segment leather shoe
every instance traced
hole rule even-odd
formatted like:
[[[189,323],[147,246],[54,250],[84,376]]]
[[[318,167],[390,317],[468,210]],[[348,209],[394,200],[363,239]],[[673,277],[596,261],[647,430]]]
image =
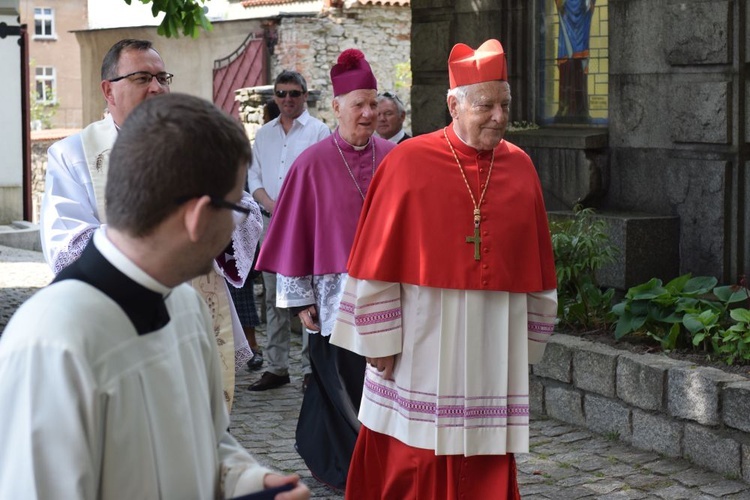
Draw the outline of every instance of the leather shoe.
[[[303,375],[302,390],[303,394],[307,389],[311,381],[311,377],[312,377],[310,373]]]
[[[257,351],[253,350],[253,357],[248,361],[247,366],[247,371],[256,371],[262,368],[263,364],[263,356],[262,351],[258,350]]]
[[[264,372],[262,376],[259,380],[248,387],[248,390],[253,391],[263,391],[276,388],[286,384],[290,383],[290,379],[289,375],[280,376],[269,372]]]

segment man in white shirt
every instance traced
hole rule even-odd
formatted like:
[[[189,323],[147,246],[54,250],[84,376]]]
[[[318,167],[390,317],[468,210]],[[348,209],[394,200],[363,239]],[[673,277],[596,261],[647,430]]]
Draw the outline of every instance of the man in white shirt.
[[[290,485],[284,499],[309,499],[309,492],[296,475],[280,476],[262,467],[227,431],[229,420],[223,397],[220,362],[207,306],[195,289],[184,283],[212,269],[214,257],[229,243],[234,228],[246,219],[252,210],[240,205],[251,149],[242,126],[207,101],[187,95],[167,94],[138,105],[121,129],[112,150],[105,194],[108,225],[98,228],[78,259],[59,274],[54,282],[27,301],[11,319],[0,340],[0,498],[66,498],[99,499],[142,498],[183,499],[231,498],[268,488]]]
[[[330,130],[324,123],[310,115],[305,106],[308,94],[306,81],[299,73],[292,71],[282,71],[276,78],[274,86],[274,99],[280,110],[280,116],[258,129],[253,147],[253,160],[248,176],[249,191],[262,208],[265,230],[275,209],[276,201],[283,182],[293,162],[305,149],[330,135]],[[281,309],[276,306],[277,274],[264,272],[267,334],[266,357],[269,365],[260,379],[248,388],[252,391],[261,391],[275,388],[290,382],[288,369],[289,363],[290,315],[288,309]],[[311,373],[307,343],[307,333],[303,331],[303,351],[302,356],[303,380],[303,391]]]

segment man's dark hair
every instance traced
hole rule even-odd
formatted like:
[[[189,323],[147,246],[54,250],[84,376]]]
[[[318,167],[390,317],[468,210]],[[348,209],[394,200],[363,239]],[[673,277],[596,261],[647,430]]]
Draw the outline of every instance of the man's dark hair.
[[[305,78],[301,74],[297,72],[288,70],[283,70],[276,78],[274,84],[274,91],[278,84],[296,84],[301,86],[303,92],[307,92],[307,86]]]
[[[197,97],[172,92],[148,99],[135,108],[123,125],[111,152],[106,188],[106,212],[108,224],[135,237],[141,237],[149,234],[179,207],[179,202],[194,197],[205,195],[223,198],[234,188],[237,178],[238,168],[246,168],[251,159],[250,143],[240,123],[207,101]]]
[[[120,57],[123,51],[130,50],[146,51],[152,49],[154,50],[152,42],[146,40],[130,39],[123,39],[114,44],[108,51],[103,60],[101,70],[101,77],[102,81],[115,78],[120,75],[117,74]]]

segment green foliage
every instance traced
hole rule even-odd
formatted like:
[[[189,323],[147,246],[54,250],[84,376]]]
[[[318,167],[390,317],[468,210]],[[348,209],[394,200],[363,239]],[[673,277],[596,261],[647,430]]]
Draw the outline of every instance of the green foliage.
[[[613,288],[603,292],[596,281],[595,273],[605,265],[614,261],[617,250],[610,242],[606,230],[606,222],[601,219],[595,219],[593,210],[576,207],[572,218],[549,221],[558,282],[558,316],[563,324],[576,329],[586,329],[606,327],[614,318],[610,311],[614,292]]]
[[[54,127],[52,121],[58,109],[60,104],[53,94],[51,96],[50,102],[39,101],[35,88],[30,91],[30,120],[33,128],[49,129]],[[52,93],[52,91],[48,88],[48,92]]]
[[[396,90],[410,90],[412,85],[412,76],[410,60],[405,62],[395,64],[395,81],[394,85]]]
[[[199,36],[201,28],[206,31],[211,31],[213,27],[207,18],[205,14],[203,5],[210,0],[138,0],[145,4],[152,4],[151,8],[153,16],[157,17],[160,13],[164,13],[164,17],[156,32],[161,36],[178,38],[181,34],[195,38]],[[132,0],[123,0],[130,6]]]
[[[630,333],[642,333],[658,341],[663,349],[672,350],[681,347],[700,348],[719,357],[730,364],[739,359],[746,361],[750,360],[750,312],[746,309],[735,307],[740,301],[748,301],[750,306],[750,293],[743,285],[716,286],[718,281],[712,277],[693,277],[689,274],[684,274],[663,285],[661,280],[654,278],[647,282],[629,289],[624,300],[612,308],[612,312],[618,317],[614,335],[618,339]]]

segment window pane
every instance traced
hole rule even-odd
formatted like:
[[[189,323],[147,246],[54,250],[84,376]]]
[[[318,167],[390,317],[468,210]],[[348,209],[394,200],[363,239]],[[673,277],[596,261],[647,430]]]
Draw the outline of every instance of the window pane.
[[[541,0],[544,22],[540,28],[541,40],[541,50],[539,78],[541,121],[548,124],[555,123],[606,124],[608,117],[608,0]]]

